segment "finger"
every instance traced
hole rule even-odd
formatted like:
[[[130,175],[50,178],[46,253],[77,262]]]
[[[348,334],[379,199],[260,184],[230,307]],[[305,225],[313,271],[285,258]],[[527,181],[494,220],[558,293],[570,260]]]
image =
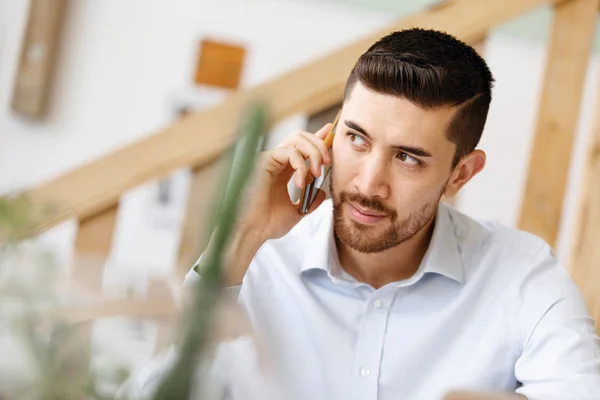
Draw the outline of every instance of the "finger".
[[[311,142],[320,151],[322,158],[323,164],[329,164],[330,160],[329,151],[324,141],[323,140],[308,132],[301,131],[299,134]]]
[[[300,189],[304,187],[307,177],[308,173],[308,169],[306,165],[305,161],[300,152],[295,148],[288,148],[290,153],[289,154],[289,163],[296,172],[295,180],[296,186]]]
[[[328,123],[326,124],[316,132],[313,134],[318,138],[319,138],[323,140],[327,135],[331,129],[332,127],[332,123]]]
[[[302,154],[293,146],[282,148],[273,153],[273,158],[279,165],[278,171],[281,172],[289,166],[296,172],[296,183],[298,187],[302,187],[308,173],[308,169]]]
[[[265,169],[272,175],[276,176],[280,174],[289,167],[298,172],[296,178],[297,186],[300,180],[304,180],[308,172],[308,169],[302,156],[296,148],[292,146],[285,147],[281,147],[275,148],[265,154],[266,162]]]
[[[304,159],[309,159],[311,167],[312,174],[316,177],[321,175],[321,166],[323,161],[323,157],[321,152],[315,144],[303,135],[299,134],[300,135],[295,135],[288,145],[288,146],[296,149],[300,152]]]
[[[313,135],[307,132],[305,136],[301,133],[297,133],[282,142],[281,147],[289,148],[295,148],[300,152],[304,159],[309,159],[311,167],[311,171],[314,176],[321,176],[321,166],[324,161],[322,152],[316,144],[306,136]],[[320,141],[320,139],[312,138],[316,141]]]
[[[316,137],[311,132],[299,131],[295,134],[290,136],[276,146],[279,147],[285,147],[294,146],[299,148],[306,159],[314,152],[302,142],[309,142],[321,156],[315,159],[319,171],[320,171],[320,164],[330,164],[330,157],[329,152],[323,140]],[[313,172],[321,174],[315,170],[315,165],[313,165]]]

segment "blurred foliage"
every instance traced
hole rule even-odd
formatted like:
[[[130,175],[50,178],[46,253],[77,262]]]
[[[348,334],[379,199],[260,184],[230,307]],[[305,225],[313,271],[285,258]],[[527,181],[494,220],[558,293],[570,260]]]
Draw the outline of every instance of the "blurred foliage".
[[[86,327],[71,324],[61,318],[57,310],[77,298],[63,282],[62,267],[52,253],[33,246],[5,245],[0,252],[0,342],[4,359],[0,361],[0,399],[16,400],[27,399],[74,400],[87,399],[101,400],[112,398],[112,394],[104,393],[102,386],[109,383],[115,388],[127,378],[127,371],[119,368],[92,371],[89,367],[91,355],[89,342],[85,339]]]
[[[211,245],[211,249],[202,265],[202,271],[197,271],[201,276],[194,293],[194,300],[184,312],[182,335],[178,348],[176,361],[155,393],[154,400],[180,399],[188,399],[191,393],[196,365],[202,354],[211,332],[213,312],[223,285],[223,257],[226,246],[233,233],[239,210],[239,202],[254,165],[258,147],[266,129],[267,116],[265,106],[256,103],[243,118],[241,129],[241,135],[237,143],[237,147],[232,154],[232,160],[227,179],[221,180],[224,184],[220,195],[216,197],[213,215],[217,215],[217,222]]]
[[[117,387],[127,378],[128,370],[117,368],[94,370],[90,369],[91,347],[80,327],[62,320],[48,311],[63,305],[64,294],[56,283],[59,267],[52,254],[33,251],[28,247],[23,254],[19,251],[20,243],[34,227],[38,216],[51,210],[37,208],[22,195],[0,197],[0,336],[10,331],[17,339],[24,359],[14,360],[16,380],[9,376],[10,387],[0,387],[0,400],[71,400],[92,399],[101,400],[113,398],[114,394],[102,389],[102,384],[110,383]],[[206,347],[213,321],[213,313],[223,286],[223,252],[233,232],[243,189],[250,177],[259,145],[267,129],[266,106],[252,103],[243,115],[236,144],[230,151],[231,162],[221,182],[223,186],[214,200],[213,220],[208,226],[215,226],[213,251],[208,254],[192,302],[184,311],[177,343],[177,358],[154,393],[154,399],[189,399],[193,387],[198,388],[196,365]],[[16,371],[18,363],[28,366],[25,374]],[[0,386],[3,381],[0,375]]]
[[[35,204],[30,200],[26,194],[15,194],[0,197],[0,247],[4,244],[18,242],[29,237],[35,233],[35,229],[40,218],[45,218],[52,214],[56,209],[50,205],[41,205]]]
[[[33,223],[32,221],[33,207],[22,194],[18,196],[10,196],[0,197],[0,244],[7,241],[15,239],[20,233],[31,228]]]

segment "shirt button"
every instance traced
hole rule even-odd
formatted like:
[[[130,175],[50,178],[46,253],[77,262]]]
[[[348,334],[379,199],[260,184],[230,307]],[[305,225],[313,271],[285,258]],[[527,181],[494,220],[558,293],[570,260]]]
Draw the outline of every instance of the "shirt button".
[[[360,372],[363,377],[368,377],[370,374],[370,370],[368,368],[364,367],[363,367]]]
[[[376,299],[373,304],[375,308],[379,309],[380,308],[381,308],[383,304],[381,300],[380,299]]]

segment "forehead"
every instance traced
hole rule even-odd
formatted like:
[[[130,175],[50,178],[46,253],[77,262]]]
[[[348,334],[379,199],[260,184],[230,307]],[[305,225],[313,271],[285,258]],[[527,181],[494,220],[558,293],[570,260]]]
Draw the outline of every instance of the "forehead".
[[[425,147],[432,151],[438,147],[454,146],[446,137],[447,129],[456,111],[454,107],[445,107],[427,110],[420,108],[406,99],[379,93],[369,90],[358,81],[351,94],[345,101],[340,121],[351,120],[359,125],[375,140],[380,140],[392,145],[417,145]]]

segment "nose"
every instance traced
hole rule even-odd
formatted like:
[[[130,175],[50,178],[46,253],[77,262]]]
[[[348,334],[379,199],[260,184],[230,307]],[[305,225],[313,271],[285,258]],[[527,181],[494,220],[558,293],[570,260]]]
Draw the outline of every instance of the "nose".
[[[381,157],[372,156],[370,157],[365,157],[355,181],[355,185],[361,194],[371,197],[375,197],[376,196],[384,199],[389,196],[390,192],[388,181],[387,169],[385,160]]]

